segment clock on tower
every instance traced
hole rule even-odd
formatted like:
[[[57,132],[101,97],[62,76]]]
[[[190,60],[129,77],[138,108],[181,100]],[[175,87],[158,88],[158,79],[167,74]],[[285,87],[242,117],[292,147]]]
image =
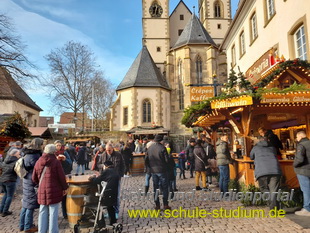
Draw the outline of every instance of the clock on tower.
[[[153,17],[161,17],[161,16],[163,12],[163,8],[156,2],[155,2],[150,6],[149,11],[150,15]]]

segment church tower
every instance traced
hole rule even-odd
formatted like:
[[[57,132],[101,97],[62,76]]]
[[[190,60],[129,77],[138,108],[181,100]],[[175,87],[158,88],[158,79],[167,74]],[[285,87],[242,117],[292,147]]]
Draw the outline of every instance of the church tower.
[[[142,0],[142,13],[143,17],[142,18],[143,36],[142,41],[143,45],[147,47],[155,63],[160,70],[163,75],[164,69],[164,64],[166,60],[166,55],[169,50],[170,46],[169,31],[169,0]]]
[[[228,29],[230,25],[231,21],[231,0],[199,0],[199,12],[200,20],[215,42],[217,44],[221,44]]]

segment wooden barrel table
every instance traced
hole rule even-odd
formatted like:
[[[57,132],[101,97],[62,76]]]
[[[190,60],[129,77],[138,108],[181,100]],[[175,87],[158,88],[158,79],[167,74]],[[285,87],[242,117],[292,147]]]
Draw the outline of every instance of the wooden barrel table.
[[[141,153],[143,154],[133,154],[131,170],[131,174],[134,175],[143,174],[144,172],[144,166],[145,158],[145,154]]]
[[[95,194],[94,190],[89,191],[91,187],[90,182],[88,179],[90,175],[83,175],[79,176],[72,176],[71,178],[67,178],[67,183],[69,184],[69,188],[68,190],[66,203],[67,213],[69,225],[72,229],[74,226],[81,217],[82,215],[84,202],[84,198],[86,194],[89,194],[89,192],[94,192]],[[88,226],[90,225],[86,226],[84,227],[90,227]]]

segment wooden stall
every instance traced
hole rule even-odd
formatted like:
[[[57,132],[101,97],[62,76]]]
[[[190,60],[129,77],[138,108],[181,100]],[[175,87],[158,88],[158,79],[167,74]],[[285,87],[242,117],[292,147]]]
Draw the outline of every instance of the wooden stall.
[[[279,138],[282,143],[283,147],[281,159],[279,160],[286,184],[289,188],[295,188],[299,186],[297,178],[292,165],[296,148],[295,135],[300,130],[304,130],[310,139],[310,70],[300,66],[296,66],[292,65],[285,68],[272,77],[269,75],[278,67],[273,67],[262,75],[261,79],[268,77],[269,83],[265,85],[259,96],[245,94],[234,97],[223,99],[214,99],[211,103],[211,111],[207,114],[199,117],[193,126],[198,126],[216,132],[216,129],[223,126],[233,128],[233,134],[229,141],[239,140],[241,147],[243,158],[234,159],[234,163],[230,167],[230,179],[236,179],[246,184],[255,184],[254,171],[254,162],[248,157],[259,135],[257,131],[259,127],[263,127],[272,130]]]

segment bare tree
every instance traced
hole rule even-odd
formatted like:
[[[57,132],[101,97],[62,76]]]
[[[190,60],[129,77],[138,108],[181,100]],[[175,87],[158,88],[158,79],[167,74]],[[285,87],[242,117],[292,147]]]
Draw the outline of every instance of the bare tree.
[[[96,129],[100,129],[105,128],[104,122],[105,122],[107,114],[109,111],[109,109],[113,102],[115,95],[115,89],[110,81],[105,78],[103,73],[101,72],[97,72],[93,80],[93,110],[92,108],[94,123],[94,128]]]
[[[23,44],[19,36],[15,34],[15,29],[10,18],[4,14],[0,14],[0,66],[5,67],[13,77],[14,77],[16,81],[20,82],[24,80],[28,77],[34,78],[36,76],[32,74],[29,71],[30,68],[35,68],[34,64],[31,63],[24,54],[24,50],[26,46]]]
[[[46,57],[50,67],[50,76],[41,83],[45,86],[48,87],[49,93],[55,107],[59,110],[71,110],[76,118],[76,112],[86,112],[86,107],[91,100],[91,85],[96,73],[95,64],[95,59],[92,51],[88,47],[77,42],[69,41],[61,48],[57,48],[50,53]],[[84,127],[84,119],[82,119]]]

